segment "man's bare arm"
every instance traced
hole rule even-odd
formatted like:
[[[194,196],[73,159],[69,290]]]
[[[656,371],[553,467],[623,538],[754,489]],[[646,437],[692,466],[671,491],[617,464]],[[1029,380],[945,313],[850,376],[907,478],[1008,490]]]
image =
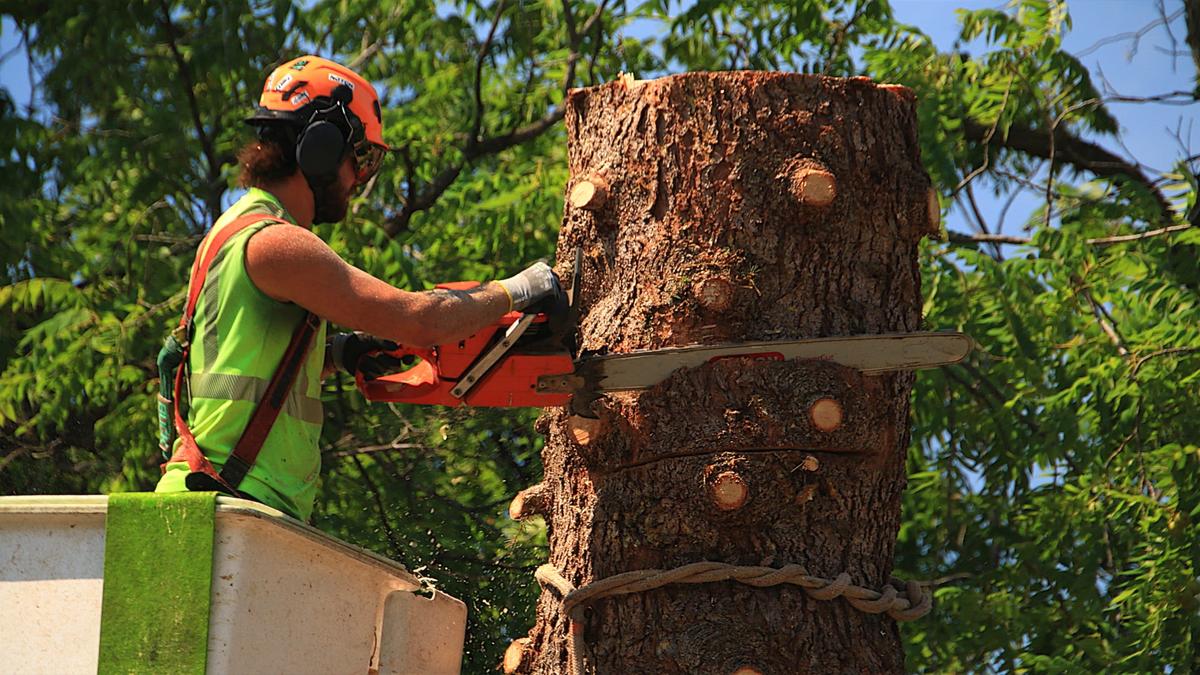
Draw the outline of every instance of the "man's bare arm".
[[[512,306],[508,292],[495,281],[469,291],[443,291],[409,292],[394,287],[346,263],[316,235],[304,228],[278,225],[265,228],[252,236],[246,250],[246,269],[253,283],[268,296],[280,301],[293,302],[336,324],[417,347],[427,347],[464,338],[499,319]]]

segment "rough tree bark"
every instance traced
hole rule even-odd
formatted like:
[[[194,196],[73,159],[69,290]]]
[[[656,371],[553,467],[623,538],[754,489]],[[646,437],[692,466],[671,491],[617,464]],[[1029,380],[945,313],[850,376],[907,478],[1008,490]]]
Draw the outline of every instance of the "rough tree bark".
[[[571,181],[558,250],[559,261],[571,261],[578,246],[583,252],[580,340],[582,349],[616,353],[673,346],[919,330],[922,316],[916,251],[921,237],[937,230],[937,204],[919,157],[914,99],[907,89],[866,80],[755,72],[685,74],[646,82],[629,79],[571,92],[566,105]],[[803,564],[811,574],[831,579],[846,571],[855,584],[881,590],[890,578],[904,476],[911,374],[865,376],[830,362],[727,359],[675,374],[650,391],[608,395],[597,404],[599,421],[571,418],[565,409],[547,409],[538,426],[547,435],[544,482],[514,507],[516,516],[542,512],[550,529],[550,562],[576,587],[623,572],[712,561],[743,565]],[[902,672],[903,658],[896,624],[890,617],[859,612],[842,599],[816,601],[794,586],[752,587],[728,581],[663,588],[597,600],[587,610],[588,669],[597,673],[782,673]],[[515,673],[567,673],[568,626],[557,593],[543,590],[533,631],[511,648],[504,668]]]

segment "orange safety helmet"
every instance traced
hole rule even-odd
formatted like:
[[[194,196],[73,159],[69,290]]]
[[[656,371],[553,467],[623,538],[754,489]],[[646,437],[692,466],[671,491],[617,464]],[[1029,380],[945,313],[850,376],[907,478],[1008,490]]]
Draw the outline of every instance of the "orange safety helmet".
[[[346,143],[354,151],[358,183],[364,183],[376,172],[385,152],[390,149],[383,139],[382,115],[377,93],[371,84],[355,72],[333,61],[313,55],[306,55],[287,62],[275,69],[266,80],[255,113],[245,121],[256,125],[280,121],[290,123],[300,129],[297,138],[297,153],[301,168],[310,173],[313,166],[320,170],[315,173],[333,172],[344,154]],[[313,140],[319,138],[322,149],[307,149],[308,162],[306,167],[305,144],[306,137],[310,146],[316,145]],[[308,133],[318,127],[327,128],[336,127],[340,133]],[[336,145],[339,135],[343,145]]]

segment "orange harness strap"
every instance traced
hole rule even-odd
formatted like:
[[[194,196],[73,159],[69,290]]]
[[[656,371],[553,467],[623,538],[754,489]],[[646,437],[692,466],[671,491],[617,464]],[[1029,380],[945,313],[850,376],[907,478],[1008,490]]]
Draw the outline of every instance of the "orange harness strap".
[[[187,462],[190,472],[185,481],[190,490],[215,490],[242,497],[237,488],[254,463],[311,346],[311,342],[320,324],[319,319],[309,311],[295,330],[281,362],[277,367],[262,398],[258,403],[247,426],[222,470],[218,472],[199,447],[180,410],[182,387],[190,350],[190,340],[196,306],[211,264],[228,239],[247,227],[267,220],[287,224],[286,220],[261,214],[249,214],[240,217],[211,236],[207,247],[201,246],[193,265],[187,302],[179,326],[186,338],[181,362],[176,371],[174,385],[174,423],[180,440],[178,448],[167,462]]]

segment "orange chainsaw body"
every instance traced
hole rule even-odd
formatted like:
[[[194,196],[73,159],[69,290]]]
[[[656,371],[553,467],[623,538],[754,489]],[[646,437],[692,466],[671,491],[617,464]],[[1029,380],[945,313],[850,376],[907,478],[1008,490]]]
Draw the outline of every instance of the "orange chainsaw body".
[[[462,398],[454,397],[451,392],[479,356],[500,341],[508,327],[523,317],[522,313],[514,311],[506,314],[497,322],[460,341],[426,349],[403,346],[389,353],[398,357],[413,356],[420,360],[407,370],[367,381],[360,376],[356,379],[357,386],[368,400],[378,402],[395,402],[452,406],[465,405],[476,407],[544,407],[565,405],[571,397],[567,393],[538,393],[535,387],[540,376],[569,374],[575,369],[571,356],[567,351],[538,350],[522,354],[520,342],[500,359]],[[464,290],[478,286],[478,282],[458,282],[437,285],[439,289]],[[534,319],[531,329],[547,322],[547,316],[540,314]]]

